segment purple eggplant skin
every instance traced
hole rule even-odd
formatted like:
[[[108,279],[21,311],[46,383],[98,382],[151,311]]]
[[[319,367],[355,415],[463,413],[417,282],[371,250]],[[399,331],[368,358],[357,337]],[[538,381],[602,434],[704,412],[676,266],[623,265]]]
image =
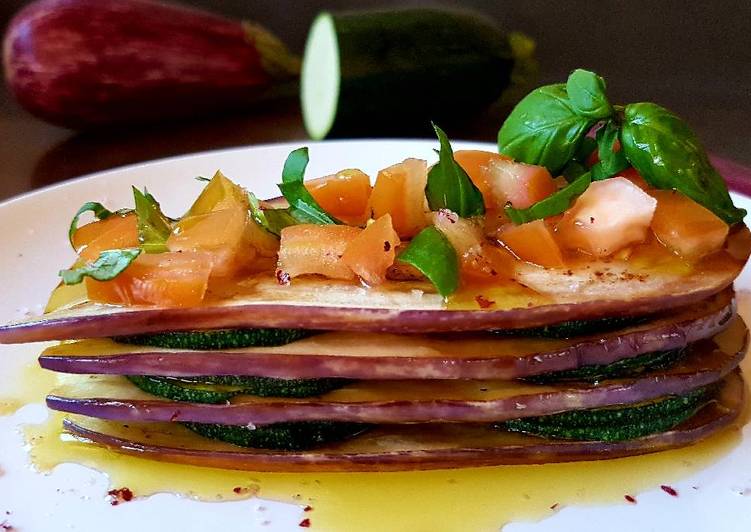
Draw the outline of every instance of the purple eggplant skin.
[[[40,0],[27,5],[11,20],[3,44],[3,58],[7,83],[21,105],[39,118],[68,128],[87,128],[148,122],[199,115],[247,106],[265,95],[275,79],[289,74],[274,68],[273,55],[280,49],[267,46],[274,37],[258,27],[189,8],[145,0]]]
[[[737,369],[724,379],[715,401],[708,404],[687,421],[670,430],[636,439],[616,442],[551,440],[490,429],[485,425],[460,423],[447,423],[384,425],[346,442],[302,452],[274,451],[246,449],[185,434],[186,430],[173,423],[121,423],[85,418],[67,419],[62,423],[66,431],[92,445],[99,445],[121,453],[167,462],[238,470],[280,472],[398,471],[444,469],[519,464],[536,464],[613,458],[650,453],[693,444],[733,424],[742,411],[745,400],[745,382]]]

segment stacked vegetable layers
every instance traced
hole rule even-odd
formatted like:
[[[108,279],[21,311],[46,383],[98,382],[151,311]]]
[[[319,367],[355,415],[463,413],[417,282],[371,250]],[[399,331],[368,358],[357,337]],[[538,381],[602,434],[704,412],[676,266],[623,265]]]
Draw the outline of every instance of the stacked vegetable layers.
[[[61,373],[60,384],[47,399],[50,408],[76,414],[64,422],[68,432],[123,452],[173,461],[230,468],[260,470],[396,470],[597,459],[650,452],[692,443],[730,424],[741,410],[744,386],[737,367],[747,348],[747,327],[735,313],[733,294],[728,288],[696,304],[638,317],[598,319],[516,330],[470,331],[446,334],[433,313],[427,312],[423,322],[412,320],[412,334],[348,330],[326,332],[298,329],[226,329],[134,335],[134,322],[148,323],[143,310],[122,313],[126,320],[90,318],[110,334],[128,332],[127,336],[66,341],[45,350],[40,357],[41,366]],[[53,327],[25,329],[25,333],[77,336],[85,319],[57,320]],[[354,329],[351,308],[350,321],[342,321],[342,328]],[[416,333],[420,323],[431,333]]]

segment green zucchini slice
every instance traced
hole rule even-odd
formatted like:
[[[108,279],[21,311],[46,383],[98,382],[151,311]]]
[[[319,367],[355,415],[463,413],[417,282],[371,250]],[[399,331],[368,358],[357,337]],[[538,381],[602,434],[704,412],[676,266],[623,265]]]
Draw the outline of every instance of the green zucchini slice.
[[[617,441],[628,440],[668,430],[691,418],[697,411],[712,400],[712,387],[704,387],[680,396],[670,396],[653,401],[636,405],[564,412],[557,414],[511,420],[494,425],[497,428],[529,434],[551,439],[559,439],[593,441]]]
[[[279,329],[223,329],[196,331],[166,332],[162,333],[124,336],[118,336],[113,338],[116,342],[130,344],[173,349],[214,350],[250,347],[268,347],[284,345],[306,337],[314,333],[310,331],[301,329]]]
[[[292,451],[299,451],[314,448],[329,443],[341,441],[355,436],[370,428],[370,425],[357,423],[325,421],[311,421],[309,422],[285,422],[255,427],[214,424],[207,424],[187,422],[182,425],[202,436],[227,442],[238,446],[265,449]]]

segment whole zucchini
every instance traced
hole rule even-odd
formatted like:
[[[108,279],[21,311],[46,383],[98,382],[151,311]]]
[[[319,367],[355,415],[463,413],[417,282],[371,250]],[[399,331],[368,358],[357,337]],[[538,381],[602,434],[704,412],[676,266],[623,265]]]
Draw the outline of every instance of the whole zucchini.
[[[381,12],[321,13],[312,24],[306,45],[301,76],[301,99],[304,122],[310,137],[375,135],[393,133],[403,136],[417,126],[428,132],[429,122],[469,115],[485,108],[500,97],[511,84],[513,69],[520,73],[519,63],[528,63],[533,46],[530,40],[518,34],[507,35],[494,25],[480,17],[467,13],[430,9],[407,9]]]

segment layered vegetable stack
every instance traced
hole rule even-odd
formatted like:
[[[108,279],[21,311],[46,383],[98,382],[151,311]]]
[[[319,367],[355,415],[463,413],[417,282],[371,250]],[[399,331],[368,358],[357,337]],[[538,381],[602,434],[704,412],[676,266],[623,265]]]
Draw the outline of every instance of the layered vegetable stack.
[[[304,148],[291,152],[282,170],[281,197],[264,202],[217,172],[184,216],[169,219],[149,192],[134,189],[135,208],[112,212],[96,202],[84,205],[73,220],[69,236],[79,258],[62,276],[44,316],[0,327],[0,342],[62,340],[41,354],[41,366],[60,373],[59,385],[48,398],[50,408],[70,413],[65,429],[85,440],[118,450],[172,461],[250,470],[391,470],[596,459],[650,452],[694,442],[730,424],[742,410],[744,383],[737,367],[747,348],[747,328],[735,310],[732,284],[750,255],[751,237],[719,176],[691,131],[674,115],[654,104],[610,105],[600,77],[578,69],[565,84],[537,88],[520,103],[499,131],[499,152],[454,151],[440,128],[437,163],[408,159],[378,171],[373,187],[369,176],[354,168],[304,182],[308,153]],[[78,218],[90,210],[98,220],[78,227]]]

